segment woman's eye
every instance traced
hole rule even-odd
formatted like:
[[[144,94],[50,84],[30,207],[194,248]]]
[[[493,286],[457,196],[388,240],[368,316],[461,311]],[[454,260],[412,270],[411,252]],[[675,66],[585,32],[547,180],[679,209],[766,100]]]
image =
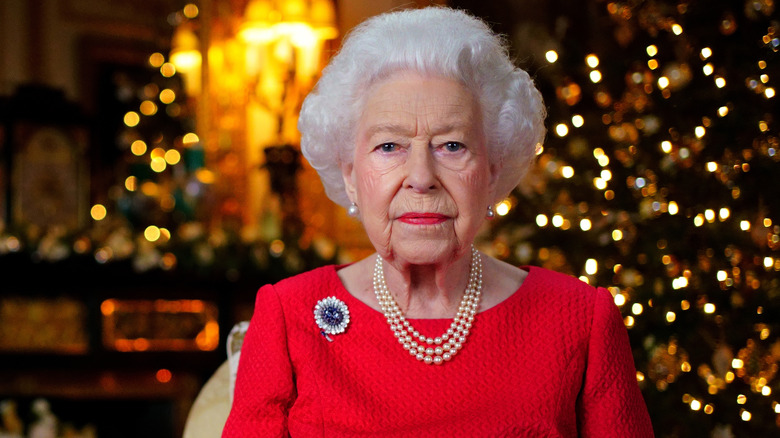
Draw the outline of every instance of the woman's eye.
[[[459,142],[446,142],[444,146],[445,149],[450,152],[456,152],[464,148],[463,144]]]
[[[379,146],[379,149],[383,152],[393,152],[397,149],[397,145],[393,143],[384,143]]]

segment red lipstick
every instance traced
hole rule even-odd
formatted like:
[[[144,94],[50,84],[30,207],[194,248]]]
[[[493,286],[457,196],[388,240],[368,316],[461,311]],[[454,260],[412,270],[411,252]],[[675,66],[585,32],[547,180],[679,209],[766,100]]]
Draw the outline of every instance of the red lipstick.
[[[442,214],[436,213],[425,213],[409,212],[411,213],[406,213],[397,218],[398,220],[405,223],[417,225],[432,225],[439,224],[447,220],[448,216]]]

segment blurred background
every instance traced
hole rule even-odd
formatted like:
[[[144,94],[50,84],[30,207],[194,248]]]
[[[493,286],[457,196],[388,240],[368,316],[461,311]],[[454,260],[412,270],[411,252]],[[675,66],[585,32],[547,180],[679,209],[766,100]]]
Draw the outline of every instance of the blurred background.
[[[479,249],[517,265],[541,265],[610,289],[629,332],[640,382],[658,437],[751,437],[780,435],[780,278],[780,169],[777,82],[780,77],[780,24],[773,0],[441,0],[197,0],[4,0],[0,5],[0,437],[182,437],[196,396],[226,358],[226,337],[234,325],[251,317],[255,291],[263,285],[324,264],[348,263],[372,252],[361,226],[328,200],[315,173],[300,155],[296,123],[299,106],[346,33],[365,18],[389,10],[438,4],[469,10],[508,38],[513,59],[534,77],[548,107],[548,138],[538,149],[538,162],[525,182],[495,208],[499,216],[480,232]]]

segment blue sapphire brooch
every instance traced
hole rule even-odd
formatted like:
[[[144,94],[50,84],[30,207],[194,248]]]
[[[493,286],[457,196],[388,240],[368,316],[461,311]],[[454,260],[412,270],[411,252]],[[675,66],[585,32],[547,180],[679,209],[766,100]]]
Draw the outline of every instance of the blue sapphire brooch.
[[[329,335],[336,335],[344,332],[350,320],[349,311],[345,303],[335,297],[331,296],[318,301],[314,309],[314,317],[317,324],[321,330],[321,334],[329,341],[333,342]]]

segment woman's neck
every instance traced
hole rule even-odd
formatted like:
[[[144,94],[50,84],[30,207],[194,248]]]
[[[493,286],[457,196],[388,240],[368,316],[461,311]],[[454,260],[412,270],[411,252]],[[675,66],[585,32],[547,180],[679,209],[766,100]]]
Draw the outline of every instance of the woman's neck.
[[[467,251],[463,256],[445,263],[424,265],[414,265],[394,260],[383,260],[383,266],[385,279],[388,289],[405,316],[409,318],[453,318],[457,312],[467,286],[471,261],[471,251]]]

